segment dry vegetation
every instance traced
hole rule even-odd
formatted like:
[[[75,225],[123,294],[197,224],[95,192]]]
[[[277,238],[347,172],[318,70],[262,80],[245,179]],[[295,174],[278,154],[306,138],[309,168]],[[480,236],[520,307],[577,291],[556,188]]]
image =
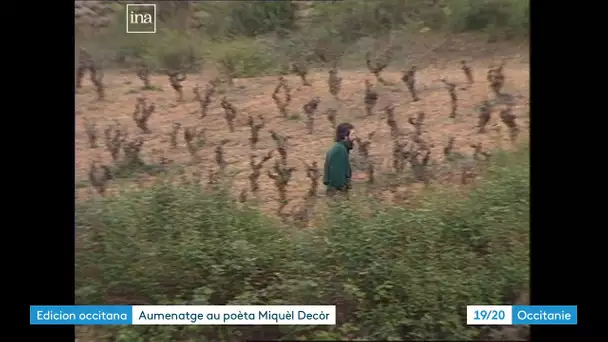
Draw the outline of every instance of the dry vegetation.
[[[385,199],[405,198],[423,183],[468,182],[479,154],[476,150],[506,149],[527,135],[529,118],[528,99],[529,72],[527,64],[518,60],[490,59],[455,61],[440,68],[430,67],[418,70],[413,66],[404,66],[405,72],[386,70],[380,75],[376,66],[365,71],[341,70],[336,67],[310,72],[304,80],[301,75],[236,79],[231,86],[216,78],[203,75],[182,75],[177,87],[175,78],[151,74],[141,85],[135,74],[108,72],[105,78],[105,99],[99,100],[99,83],[84,82],[76,96],[77,114],[76,134],[78,182],[86,179],[92,161],[123,170],[126,165],[146,164],[152,166],[130,176],[147,179],[161,170],[179,170],[189,176],[202,174],[203,181],[217,172],[230,181],[235,196],[259,200],[264,210],[294,213],[302,209],[305,199],[322,198],[324,191],[309,195],[311,184],[305,163],[323,165],[324,154],[332,143],[336,122],[352,122],[361,138],[371,135],[366,141],[358,140],[352,158],[357,172],[356,177],[360,187],[369,187],[369,193]],[[280,181],[264,172],[258,175],[264,165],[271,171],[273,164],[251,164],[250,159],[269,155],[273,151],[290,173]],[[114,179],[107,182],[109,192],[130,184],[128,179]],[[106,130],[105,142],[96,143],[97,130]],[[80,188],[78,197],[89,195],[85,188]]]

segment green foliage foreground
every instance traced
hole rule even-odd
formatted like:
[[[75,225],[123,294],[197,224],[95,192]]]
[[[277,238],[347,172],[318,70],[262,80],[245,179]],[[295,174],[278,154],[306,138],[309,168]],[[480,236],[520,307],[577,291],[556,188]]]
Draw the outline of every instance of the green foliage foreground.
[[[248,304],[337,305],[337,326],[253,326],[239,327],[185,326],[119,327],[99,328],[98,332],[113,335],[115,341],[240,341],[247,339],[424,339],[479,339],[480,329],[466,326],[465,309],[466,304],[509,304],[528,287],[529,276],[529,151],[525,149],[519,152],[497,154],[483,181],[467,194],[433,190],[413,209],[376,206],[371,214],[358,209],[364,199],[354,200],[349,207],[334,207],[322,226],[301,231],[280,227],[252,208],[241,208],[226,196],[206,193],[198,188],[162,184],[148,190],[128,191],[116,197],[77,204],[77,302],[91,304]]]

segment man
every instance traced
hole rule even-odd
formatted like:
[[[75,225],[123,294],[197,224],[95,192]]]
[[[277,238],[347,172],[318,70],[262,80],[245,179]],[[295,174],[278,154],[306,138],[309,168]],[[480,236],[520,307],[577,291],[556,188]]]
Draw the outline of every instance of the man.
[[[353,142],[355,138],[354,126],[349,123],[340,123],[336,129],[336,141],[332,148],[327,152],[324,167],[324,177],[323,182],[327,188],[327,194],[331,196],[338,192],[347,193],[351,186],[351,180],[352,174],[349,159],[349,153],[353,146]]]

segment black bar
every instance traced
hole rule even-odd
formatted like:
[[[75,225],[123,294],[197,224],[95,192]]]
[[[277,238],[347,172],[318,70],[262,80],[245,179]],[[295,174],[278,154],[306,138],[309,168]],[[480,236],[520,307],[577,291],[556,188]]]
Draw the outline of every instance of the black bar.
[[[580,18],[570,12],[559,16],[559,9],[549,4],[543,8],[537,1],[531,9],[531,109],[531,195],[531,301],[531,305],[578,305],[578,326],[531,326],[531,341],[569,340],[574,341],[591,339],[592,311],[593,282],[588,279],[589,275],[605,273],[592,266],[597,259],[584,257],[592,248],[579,237],[585,236],[593,241],[592,234],[606,221],[601,217],[597,223],[592,223],[588,215],[592,213],[585,200],[593,201],[590,194],[582,194],[589,189],[580,186],[591,179],[585,180],[584,154],[592,134],[586,132],[573,120],[576,116],[593,115],[584,109],[584,99],[589,98],[588,91],[592,83],[587,83],[581,73],[568,71],[584,65],[585,61],[577,61],[582,55],[571,38],[564,42],[563,37],[574,37],[576,28],[581,27],[575,20],[564,26],[563,18]],[[562,8],[568,12],[573,8]]]
[[[17,27],[14,33],[24,35],[22,48],[9,49],[5,54],[20,52],[16,55],[18,64],[7,66],[8,72],[25,73],[13,79],[22,83],[19,88],[9,82],[4,84],[17,90],[16,98],[23,95],[23,99],[8,99],[22,104],[23,108],[15,108],[13,116],[22,122],[8,130],[19,136],[20,152],[25,159],[18,172],[18,176],[23,180],[16,184],[24,201],[21,209],[16,209],[14,213],[28,245],[24,256],[26,279],[24,287],[27,299],[27,310],[23,310],[23,317],[29,317],[29,305],[74,305],[75,290],[74,253],[75,228],[74,215],[74,187],[75,161],[74,150],[74,4],[66,2],[43,2],[35,5],[35,10],[27,11],[33,27]],[[48,340],[75,341],[74,326],[30,326],[28,337],[34,340]],[[17,260],[6,260],[11,263]]]

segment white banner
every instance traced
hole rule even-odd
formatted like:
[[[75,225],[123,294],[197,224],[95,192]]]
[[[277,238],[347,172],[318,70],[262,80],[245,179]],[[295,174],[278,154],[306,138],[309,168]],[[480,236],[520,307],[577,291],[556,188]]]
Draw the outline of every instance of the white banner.
[[[164,305],[160,306],[147,305],[145,306],[132,306],[132,325],[139,325],[336,325],[336,307],[327,305],[309,306],[286,305],[276,306],[237,306],[233,305],[221,306],[198,306]]]

